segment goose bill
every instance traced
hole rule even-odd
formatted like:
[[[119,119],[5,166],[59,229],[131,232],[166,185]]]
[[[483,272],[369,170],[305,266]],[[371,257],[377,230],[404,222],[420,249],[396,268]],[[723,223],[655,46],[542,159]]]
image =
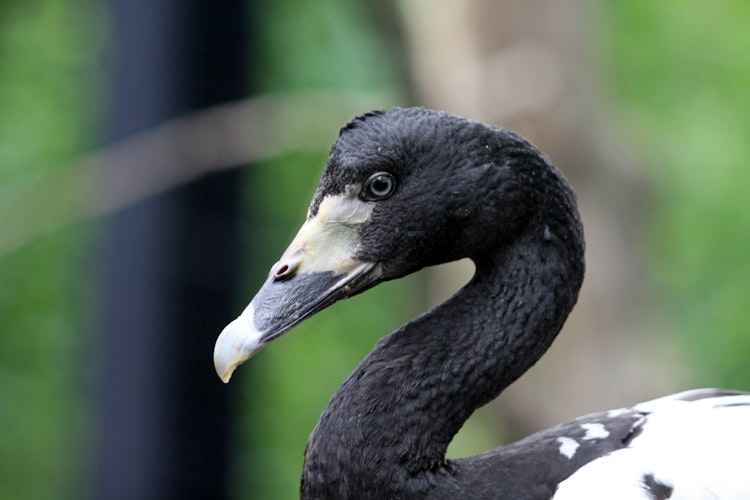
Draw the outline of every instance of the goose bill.
[[[240,316],[227,325],[217,339],[214,350],[214,364],[217,373],[224,383],[228,382],[234,370],[269,342],[285,333],[303,320],[334,303],[371,287],[379,281],[379,266],[353,258],[357,235],[356,227],[324,224],[316,217],[306,222],[278,263],[273,266],[267,280]]]

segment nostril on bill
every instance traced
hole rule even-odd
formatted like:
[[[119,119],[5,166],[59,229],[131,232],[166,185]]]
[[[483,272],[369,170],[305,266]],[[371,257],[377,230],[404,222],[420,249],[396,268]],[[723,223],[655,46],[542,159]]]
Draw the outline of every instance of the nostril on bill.
[[[277,263],[272,272],[274,282],[275,281],[282,281],[290,278],[295,275],[298,267],[299,262],[299,258],[294,258],[290,260]]]

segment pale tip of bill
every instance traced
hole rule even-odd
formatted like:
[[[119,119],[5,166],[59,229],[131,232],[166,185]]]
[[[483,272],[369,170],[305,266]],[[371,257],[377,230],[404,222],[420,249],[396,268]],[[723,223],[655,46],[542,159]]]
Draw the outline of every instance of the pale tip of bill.
[[[219,377],[224,383],[228,383],[235,369],[261,349],[263,345],[261,333],[253,327],[252,314],[252,304],[242,314],[225,327],[217,339],[213,356],[215,369]]]

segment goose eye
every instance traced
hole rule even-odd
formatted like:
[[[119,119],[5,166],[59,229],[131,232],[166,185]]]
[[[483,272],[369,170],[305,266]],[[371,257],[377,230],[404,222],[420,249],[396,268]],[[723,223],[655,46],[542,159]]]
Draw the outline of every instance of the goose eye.
[[[361,198],[366,201],[376,201],[385,199],[392,194],[395,189],[396,184],[395,180],[391,174],[386,172],[379,172],[369,177],[365,182],[362,189]]]

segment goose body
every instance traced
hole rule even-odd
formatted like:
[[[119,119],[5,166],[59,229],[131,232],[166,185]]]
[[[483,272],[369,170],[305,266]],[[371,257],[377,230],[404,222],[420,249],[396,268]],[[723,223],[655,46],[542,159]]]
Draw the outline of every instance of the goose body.
[[[226,383],[236,367],[264,346],[306,318],[337,301],[428,266],[469,256],[477,268],[471,281],[446,302],[382,339],[332,397],[310,438],[305,453],[300,496],[307,499],[417,499],[421,498],[580,499],[750,498],[750,395],[709,389],[685,392],[628,408],[589,415],[477,456],[452,461],[444,457],[448,444],[474,410],[493,399],[537,361],[553,341],[575,303],[584,275],[584,239],[575,197],[565,178],[540,151],[511,131],[420,107],[362,114],[345,126],[334,145],[304,224],[245,311],[225,328],[217,341],[213,357],[218,374]]]

